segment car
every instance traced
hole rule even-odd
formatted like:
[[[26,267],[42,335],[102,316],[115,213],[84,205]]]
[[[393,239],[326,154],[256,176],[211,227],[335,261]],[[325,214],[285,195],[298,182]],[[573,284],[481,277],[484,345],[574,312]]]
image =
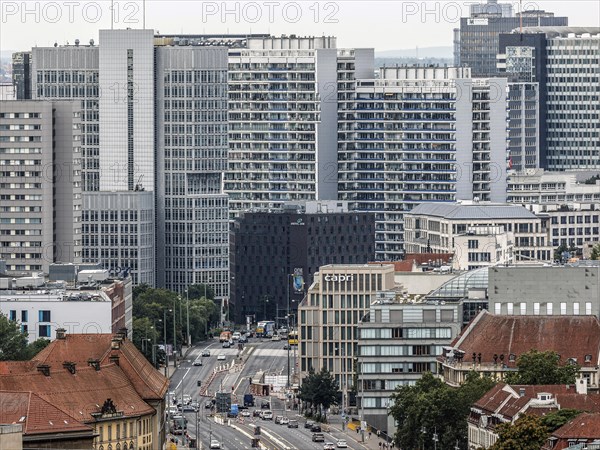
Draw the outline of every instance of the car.
[[[287,344],[284,344],[283,348],[284,350],[288,350],[292,348],[291,347],[290,345],[286,343]]]
[[[280,341],[281,339],[282,338],[278,335],[273,335],[271,339],[273,341]]]
[[[287,425],[288,428],[298,428],[298,421],[296,420],[289,420],[289,423]]]
[[[218,361],[221,361],[226,360],[226,356],[223,354],[219,354],[217,358]]]
[[[277,424],[281,424],[281,422],[283,418],[283,416],[276,416],[274,421],[276,425]]]
[[[311,427],[310,431],[314,433],[317,432],[321,432],[321,426],[317,424],[316,424]]]
[[[210,444],[210,449],[221,449],[221,445],[219,441],[215,439],[211,439]]]
[[[185,394],[184,396],[183,394],[183,403],[186,405],[190,404],[192,401],[192,399],[190,395],[189,394]]]
[[[336,444],[337,448],[348,448],[348,446],[346,440],[338,440]]]
[[[235,340],[239,340],[241,336],[241,333],[239,332],[234,332],[232,336],[232,338],[235,342]]]
[[[288,333],[288,329],[285,327],[283,327],[278,330],[279,334],[286,334]]]
[[[205,408],[208,409],[212,408],[213,404],[211,401],[206,401],[204,405]]]
[[[261,404],[261,409],[270,409],[270,403],[267,401],[263,401]]]
[[[315,442],[325,442],[325,439],[324,434],[320,433],[314,433],[312,436],[312,441]]]
[[[240,343],[248,343],[248,338],[245,336],[241,336],[238,341]]]
[[[209,350],[203,350],[201,354],[202,357],[210,357],[211,355]]]
[[[273,415],[272,411],[268,410],[266,410],[262,412],[262,414],[261,418],[264,420],[273,420]]]
[[[261,412],[262,411],[257,409],[253,411],[253,417],[259,417],[261,413]]]
[[[224,343],[223,341],[222,348],[230,348],[231,346],[230,342],[229,341],[225,341]]]
[[[335,444],[331,442],[328,442],[324,444],[323,449],[326,450],[335,450]]]
[[[287,417],[283,417],[280,422],[281,425],[287,425],[289,423],[289,419]]]
[[[311,429],[315,424],[315,422],[310,420],[307,420],[304,426],[304,428]]]
[[[194,366],[201,366],[203,365],[202,360],[198,359],[196,359],[193,363]]]
[[[240,412],[240,415],[244,417],[250,417],[251,415],[249,411],[248,410],[244,410]]]
[[[175,406],[169,406],[166,411],[169,416],[179,415],[179,411],[177,407]]]
[[[184,412],[196,412],[197,410],[198,409],[194,406],[190,404],[185,404],[187,405],[183,405],[182,410]]]

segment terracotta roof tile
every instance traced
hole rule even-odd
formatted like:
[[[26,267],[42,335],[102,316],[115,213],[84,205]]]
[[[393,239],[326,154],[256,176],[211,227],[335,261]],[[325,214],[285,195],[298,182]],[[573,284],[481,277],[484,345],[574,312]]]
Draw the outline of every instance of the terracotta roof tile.
[[[32,360],[40,363],[52,365],[61,365],[65,361],[72,361],[77,363],[79,367],[87,364],[88,359],[95,359],[102,360],[106,354],[110,351],[113,334],[67,334],[65,339],[56,339],[36,355]]]
[[[454,256],[453,253],[408,253],[404,256],[406,260],[415,260],[418,265],[422,265],[430,261],[435,262],[441,262],[445,264]]]
[[[32,372],[15,375],[0,375],[0,390],[23,392],[31,391],[39,395],[40,397],[81,421],[93,421],[91,413],[99,412],[102,405],[108,398],[112,399],[118,411],[122,411],[127,416],[136,416],[142,414],[152,414],[156,411],[141,398],[128,378],[120,368],[114,364],[101,367],[98,371],[91,367],[78,367],[75,374],[70,373],[61,366],[51,366],[50,376],[46,376],[39,372]]]
[[[509,361],[509,354],[518,356],[533,349],[544,351],[552,350],[561,355],[563,362],[570,358],[576,358],[578,364],[585,367],[598,365],[598,355],[600,347],[600,321],[594,316],[517,316],[495,315],[484,310],[461,333],[451,344],[465,352],[465,361],[469,360],[473,352],[482,354],[482,363],[493,363],[493,354],[499,355],[504,354],[504,363],[510,367],[515,367],[517,363]],[[585,355],[591,355],[591,359],[585,363]]]
[[[600,414],[596,413],[582,413],[560,428],[551,434],[555,437],[567,439],[571,438],[582,439],[596,439],[600,438]]]
[[[11,424],[23,424],[23,431],[24,435],[29,435],[55,433],[63,433],[85,431],[93,432],[93,428],[87,425],[80,423],[76,419],[34,393],[28,392],[22,392],[0,391],[0,423]]]
[[[13,373],[15,374],[28,372],[36,370],[37,362],[33,361],[0,361],[0,375],[5,374],[9,374]]]

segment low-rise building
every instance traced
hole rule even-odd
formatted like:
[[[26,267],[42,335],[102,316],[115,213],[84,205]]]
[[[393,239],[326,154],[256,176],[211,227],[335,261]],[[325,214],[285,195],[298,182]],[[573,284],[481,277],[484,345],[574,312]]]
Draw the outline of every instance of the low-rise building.
[[[553,351],[561,355],[562,364],[577,363],[580,367],[579,379],[585,379],[590,390],[599,391],[600,320],[594,316],[531,316],[495,315],[483,310],[445,350],[443,355],[438,357],[438,372],[443,380],[451,386],[458,386],[464,382],[469,372],[474,371],[499,381],[503,380],[506,373],[517,371],[516,363],[519,356],[533,349],[540,351]]]
[[[585,380],[581,380],[575,385],[511,385],[499,383],[483,395],[471,408],[470,414],[467,420],[468,426],[468,446],[469,450],[487,449],[497,441],[496,427],[500,424],[513,423],[524,414],[540,416],[562,409],[572,409],[597,413],[600,412],[600,396],[587,393]],[[549,450],[556,447],[548,447]]]
[[[480,203],[476,202],[470,203],[465,202],[452,204],[435,202],[421,204],[405,214],[405,244],[407,252],[453,252],[456,245],[456,238],[477,227],[500,227],[505,233],[512,233],[514,240],[513,254],[515,263],[535,261],[552,261],[553,253],[548,240],[547,219],[536,215],[522,206],[506,204]],[[505,239],[510,242],[510,234]]]
[[[437,373],[436,357],[443,353],[443,347],[449,345],[461,330],[462,316],[459,303],[424,302],[420,296],[406,298],[401,287],[396,290],[378,293],[359,326],[358,353],[358,404],[365,422],[388,435],[395,435],[395,426],[394,419],[388,415],[390,397],[398,386],[413,385],[426,372]]]
[[[0,426],[0,448],[4,449],[21,450],[23,449],[23,426],[20,424],[4,424]],[[5,419],[1,421],[6,422]]]
[[[552,433],[547,442],[542,448],[542,450],[562,450],[566,449],[575,450],[600,450],[600,415],[597,411],[593,413],[584,413],[579,415]]]
[[[454,249],[453,268],[456,270],[473,270],[481,267],[512,264],[514,261],[514,233],[505,231],[504,227],[498,226],[476,226],[467,228],[466,232],[459,234],[454,237]]]

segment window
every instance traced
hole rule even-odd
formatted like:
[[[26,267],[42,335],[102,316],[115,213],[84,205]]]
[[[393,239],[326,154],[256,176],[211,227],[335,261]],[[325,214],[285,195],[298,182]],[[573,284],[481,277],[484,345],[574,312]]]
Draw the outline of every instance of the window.
[[[591,302],[586,302],[585,305],[585,314],[587,315],[591,315],[592,313],[592,306]]]
[[[520,307],[521,315],[526,315],[527,313],[527,304],[525,302],[521,302]]]
[[[574,302],[573,305],[573,315],[579,315],[580,313],[580,307],[579,302]]]
[[[39,336],[37,337],[50,337],[50,325],[39,325]]]
[[[51,312],[48,310],[40,310],[39,313],[39,322],[50,322],[51,320]]]
[[[566,302],[561,302],[560,305],[560,314],[562,315],[566,315],[567,313],[567,309]]]
[[[534,305],[534,315],[540,315],[540,304],[539,302],[535,302]]]
[[[21,313],[21,322],[28,322],[28,311],[26,310],[22,310]]]
[[[507,314],[509,315],[513,315],[514,309],[514,304],[510,302],[508,303],[507,304]]]
[[[494,312],[496,315],[500,315],[501,313],[501,304],[499,303],[495,303],[494,308]]]
[[[9,320],[14,321],[16,321],[16,310],[10,310],[9,313]]]
[[[547,303],[547,315],[553,315],[553,303]]]
[[[468,248],[471,249],[477,249],[478,247],[478,240],[468,240]]]

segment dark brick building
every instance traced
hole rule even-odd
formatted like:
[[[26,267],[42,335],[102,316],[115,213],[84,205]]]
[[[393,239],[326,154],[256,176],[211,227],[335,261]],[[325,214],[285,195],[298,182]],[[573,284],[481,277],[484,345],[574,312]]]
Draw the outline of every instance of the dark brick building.
[[[249,212],[236,219],[233,225],[230,238],[230,256],[231,278],[230,301],[236,323],[244,323],[246,315],[254,315],[255,321],[267,319],[273,320],[277,317],[285,317],[288,305],[288,286],[290,307],[293,315],[319,267],[326,264],[360,264],[375,260],[375,227],[374,214],[362,212],[345,212],[345,203],[333,202],[310,202],[305,205],[285,205],[284,209],[267,212]],[[293,286],[292,274],[302,270],[304,285],[298,292]]]

